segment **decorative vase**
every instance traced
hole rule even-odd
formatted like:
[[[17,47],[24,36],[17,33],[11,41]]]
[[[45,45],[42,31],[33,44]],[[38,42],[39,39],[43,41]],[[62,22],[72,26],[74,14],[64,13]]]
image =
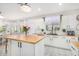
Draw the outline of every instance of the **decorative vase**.
[[[24,35],[27,35],[27,32],[24,32]]]

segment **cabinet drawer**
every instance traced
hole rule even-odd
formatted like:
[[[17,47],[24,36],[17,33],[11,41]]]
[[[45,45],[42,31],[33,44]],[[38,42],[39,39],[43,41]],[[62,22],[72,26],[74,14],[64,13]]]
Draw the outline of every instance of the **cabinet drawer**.
[[[71,56],[71,51],[58,48],[54,47],[46,47],[45,50],[45,55],[52,56]]]
[[[76,37],[67,37],[65,38],[69,41],[67,42],[71,42],[78,41],[78,38]]]
[[[47,45],[54,46],[58,47],[65,48],[69,49],[69,47],[65,38],[66,37],[60,36],[48,36],[45,43]]]

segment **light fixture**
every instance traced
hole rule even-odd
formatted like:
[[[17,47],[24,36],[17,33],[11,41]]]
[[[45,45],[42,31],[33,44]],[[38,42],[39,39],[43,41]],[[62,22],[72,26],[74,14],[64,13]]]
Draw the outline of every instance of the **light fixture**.
[[[38,11],[41,11],[41,8],[38,8]]]
[[[63,3],[59,3],[60,7],[62,4]]]
[[[1,15],[1,11],[0,13],[0,19],[1,19],[5,18]]]
[[[21,10],[25,12],[31,12],[31,6],[30,6],[26,3],[19,3],[20,5]]]

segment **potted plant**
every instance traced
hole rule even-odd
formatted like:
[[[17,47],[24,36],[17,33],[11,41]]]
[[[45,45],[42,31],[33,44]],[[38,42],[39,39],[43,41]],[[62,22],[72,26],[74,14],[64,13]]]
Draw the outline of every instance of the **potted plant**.
[[[27,36],[27,33],[30,28],[31,27],[26,26],[23,26],[23,31],[21,32],[24,32]]]

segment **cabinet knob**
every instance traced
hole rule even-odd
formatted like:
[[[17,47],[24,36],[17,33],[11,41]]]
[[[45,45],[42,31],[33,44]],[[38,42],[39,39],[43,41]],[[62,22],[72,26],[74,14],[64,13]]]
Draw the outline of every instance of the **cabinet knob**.
[[[18,48],[19,46],[19,41],[18,43]]]

